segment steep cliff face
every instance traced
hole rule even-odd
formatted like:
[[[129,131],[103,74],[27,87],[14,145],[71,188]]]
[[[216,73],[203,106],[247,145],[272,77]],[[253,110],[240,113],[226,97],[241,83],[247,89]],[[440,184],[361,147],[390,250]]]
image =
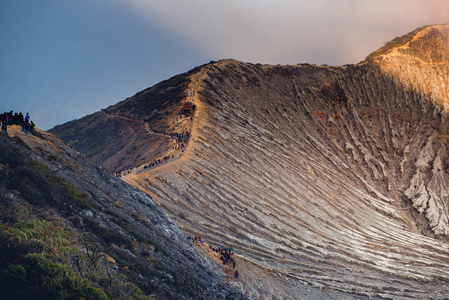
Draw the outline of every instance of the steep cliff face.
[[[449,26],[432,26],[419,31],[408,43],[394,49],[386,55],[378,57],[376,61],[385,75],[395,79],[403,88],[415,91],[418,95],[417,111],[411,114],[404,126],[410,126],[414,134],[403,145],[400,150],[404,152],[400,165],[406,189],[404,193],[405,197],[411,200],[415,209],[421,214],[425,214],[433,233],[440,235],[449,235],[447,184],[447,159],[446,146],[448,130],[447,118],[449,110],[448,86],[449,82],[449,71],[448,67],[449,55]],[[398,118],[406,118],[400,114]]]
[[[448,161],[447,137],[448,129],[448,25],[423,27],[373,53],[361,64],[342,67],[313,66],[309,65],[285,66],[256,65],[227,60],[204,66],[190,73],[184,96],[193,93],[193,99],[198,108],[193,119],[190,144],[180,159],[155,169],[142,170],[126,176],[124,180],[156,196],[158,202],[175,220],[184,232],[201,236],[215,244],[233,244],[242,258],[267,271],[273,281],[280,283],[280,290],[255,288],[257,282],[233,282],[250,296],[303,298],[307,296],[297,283],[308,283],[317,288],[362,295],[399,298],[441,298],[449,293],[447,284],[449,277],[447,235],[449,231]]]

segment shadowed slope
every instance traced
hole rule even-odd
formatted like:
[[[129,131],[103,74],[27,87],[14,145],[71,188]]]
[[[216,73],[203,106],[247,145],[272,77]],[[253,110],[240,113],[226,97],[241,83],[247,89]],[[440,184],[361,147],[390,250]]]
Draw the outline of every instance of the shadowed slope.
[[[448,130],[447,113],[447,26],[425,27],[404,44],[363,64],[347,67],[293,66],[289,67],[252,65],[231,61],[224,61],[202,68],[205,75],[193,83],[199,85],[197,101],[204,107],[194,126],[191,143],[183,160],[125,180],[156,195],[162,207],[170,212],[185,232],[200,235],[218,244],[231,242],[245,259],[274,272],[311,283],[315,286],[374,296],[417,298],[440,297],[448,293],[448,243],[439,237],[448,233],[447,172],[448,160],[446,140]]]
[[[189,81],[188,74],[181,74],[143,91],[115,105],[86,117],[57,126],[49,131],[58,136],[68,144],[74,147],[104,167],[113,172],[137,166],[150,161],[167,152],[172,145],[170,134],[181,131],[173,121],[182,109],[183,100],[186,95],[186,87]]]
[[[21,126],[8,126],[8,135],[0,134],[0,233],[0,299],[210,299],[247,299],[223,281],[223,276],[214,271],[174,223],[155,203],[153,198],[113,176],[95,165],[78,152],[64,144],[54,136],[36,129],[37,136],[23,134]]]

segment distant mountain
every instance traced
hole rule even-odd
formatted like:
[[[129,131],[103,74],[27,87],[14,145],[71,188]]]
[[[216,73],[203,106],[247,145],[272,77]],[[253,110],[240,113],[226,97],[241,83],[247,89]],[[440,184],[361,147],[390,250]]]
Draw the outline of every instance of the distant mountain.
[[[223,278],[200,256],[196,248],[181,233],[176,225],[156,206],[152,197],[114,177],[105,170],[94,165],[81,154],[64,144],[55,136],[39,131],[38,136],[25,135],[17,126],[9,127],[9,136],[0,133],[0,251],[0,299],[206,299],[245,298],[240,293],[222,282]]]
[[[447,240],[449,229],[449,164],[448,145],[449,25],[423,26],[403,37],[398,37],[370,55],[360,64],[334,67],[313,65],[277,66],[245,63],[231,60],[210,63],[157,85],[106,110],[115,116],[99,118],[93,123],[92,117],[64,124],[51,131],[112,171],[151,163],[156,158],[170,155],[180,158],[154,168],[135,168],[124,180],[153,195],[186,234],[200,235],[216,244],[232,243],[249,267],[241,269],[242,279],[229,281],[252,297],[312,299],[363,297],[384,298],[445,298],[449,293],[449,247]],[[105,144],[109,139],[103,135],[87,134],[88,130],[99,133],[105,128],[135,133],[133,141],[123,139],[123,150],[117,151]],[[145,127],[158,129],[169,136],[187,129],[190,141],[183,152],[172,153],[176,140],[152,132],[136,133]],[[183,104],[189,101],[197,107],[191,121],[179,120]],[[128,118],[145,122],[126,125],[114,123],[117,118]],[[84,150],[103,143],[104,147],[92,152]],[[141,103],[151,103],[155,109],[143,110]]]

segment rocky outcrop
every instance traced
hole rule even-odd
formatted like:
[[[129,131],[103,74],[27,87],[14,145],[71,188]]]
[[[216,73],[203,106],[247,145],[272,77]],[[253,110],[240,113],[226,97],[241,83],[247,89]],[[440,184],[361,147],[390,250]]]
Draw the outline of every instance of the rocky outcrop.
[[[408,163],[408,167],[415,170],[411,179],[406,176],[405,184],[410,183],[404,194],[408,199],[412,200],[414,208],[421,214],[425,214],[431,228],[436,235],[447,235],[449,231],[449,223],[447,218],[449,199],[446,194],[447,175],[444,169],[447,164],[446,142],[448,130],[447,116],[449,111],[449,100],[448,96],[449,72],[448,66],[449,56],[449,26],[430,26],[416,33],[410,41],[405,44],[395,48],[392,52],[376,59],[383,73],[393,78],[405,88],[415,91],[419,96],[418,108],[423,112],[414,113],[415,125],[411,127],[416,133],[408,144],[404,144],[403,149],[408,148],[400,165]],[[411,146],[413,150],[410,154]],[[418,140],[419,144],[415,146]]]
[[[186,91],[193,92],[198,110],[195,114],[189,146],[180,160],[124,179],[130,183],[154,195],[160,205],[187,234],[200,235],[215,244],[232,244],[243,259],[265,270],[272,280],[280,284],[281,292],[269,291],[264,295],[251,284],[235,283],[250,296],[305,298],[302,287],[305,282],[317,290],[343,292],[346,298],[357,295],[392,298],[444,298],[449,291],[448,243],[448,151],[447,147],[448,117],[448,25],[423,27],[371,54],[361,64],[338,67],[304,65],[288,66],[256,65],[226,60],[204,66],[190,73]],[[309,297],[318,299],[325,298],[324,292]]]

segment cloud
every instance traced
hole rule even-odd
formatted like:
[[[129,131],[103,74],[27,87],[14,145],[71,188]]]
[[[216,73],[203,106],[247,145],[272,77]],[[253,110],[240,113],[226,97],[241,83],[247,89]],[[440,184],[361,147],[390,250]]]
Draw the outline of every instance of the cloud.
[[[245,61],[278,64],[292,64],[302,62],[335,64],[356,63],[394,37],[405,34],[422,25],[441,23],[449,21],[449,0],[383,0],[371,1],[349,0],[334,1],[326,0],[304,0],[300,1],[286,0],[238,0],[192,0],[188,1],[178,0],[149,1],[141,0],[121,0],[141,13],[144,17],[156,22],[190,45],[217,58],[233,58]]]

